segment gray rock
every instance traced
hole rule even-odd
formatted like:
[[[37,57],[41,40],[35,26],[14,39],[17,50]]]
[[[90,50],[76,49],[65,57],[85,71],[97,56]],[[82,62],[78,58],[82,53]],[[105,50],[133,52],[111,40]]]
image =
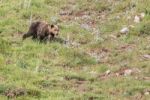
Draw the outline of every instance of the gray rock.
[[[148,54],[146,54],[142,56],[146,59],[150,59],[150,55]]]
[[[55,23],[59,20],[58,17],[54,16],[50,18],[51,22],[54,23]]]
[[[109,70],[108,69],[105,73],[107,74],[105,75],[108,75],[112,72]]]
[[[120,33],[125,34],[129,32],[129,28],[127,27],[125,27],[121,29],[120,32]]]
[[[59,13],[61,16],[66,15],[72,15],[73,13],[73,11],[72,10],[68,10],[66,11],[62,11]]]
[[[141,13],[140,15],[142,19],[143,18],[145,17],[145,13]]]
[[[81,28],[83,28],[90,31],[91,29],[91,27],[87,24],[81,24]]]
[[[92,18],[88,15],[84,15],[83,14],[82,19],[90,19]]]
[[[143,93],[146,95],[149,95],[150,93],[148,92]]]
[[[134,18],[134,22],[136,23],[140,23],[140,17],[136,15]]]
[[[133,71],[130,69],[128,69],[124,71],[124,75],[126,76],[131,75]]]

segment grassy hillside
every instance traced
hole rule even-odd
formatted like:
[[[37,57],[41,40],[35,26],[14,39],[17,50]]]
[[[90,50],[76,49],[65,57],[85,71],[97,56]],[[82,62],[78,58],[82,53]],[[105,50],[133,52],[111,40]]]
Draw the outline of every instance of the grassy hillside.
[[[88,100],[148,100],[150,97],[150,4],[150,0],[0,0],[0,100],[6,100],[9,98],[15,100]],[[44,20],[50,23],[57,23],[60,28],[60,34],[57,40],[46,43],[41,43],[37,40],[33,40],[29,38],[22,42],[22,35],[27,31],[30,23],[35,20]],[[130,31],[125,34],[121,34],[120,30],[126,26]],[[134,22],[135,16],[140,16],[141,19],[139,23]],[[145,17],[141,17],[144,13]]]

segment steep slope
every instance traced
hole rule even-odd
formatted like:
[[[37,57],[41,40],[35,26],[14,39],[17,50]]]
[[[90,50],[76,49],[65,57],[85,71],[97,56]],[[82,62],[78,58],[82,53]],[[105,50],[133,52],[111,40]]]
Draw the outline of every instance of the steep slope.
[[[133,99],[146,100],[150,97],[150,65],[150,22],[150,0],[5,0],[1,0],[0,3],[0,73],[0,99],[3,100],[10,98],[20,100],[27,99],[62,100],[78,99],[93,100],[125,99],[129,100]],[[44,20],[50,23],[57,23],[60,27],[60,35],[56,40],[49,43],[41,43],[37,40],[28,39],[22,42],[22,36],[27,30],[30,24],[33,20]],[[122,28],[128,28],[127,32],[119,33]],[[141,19],[135,22],[135,16]]]

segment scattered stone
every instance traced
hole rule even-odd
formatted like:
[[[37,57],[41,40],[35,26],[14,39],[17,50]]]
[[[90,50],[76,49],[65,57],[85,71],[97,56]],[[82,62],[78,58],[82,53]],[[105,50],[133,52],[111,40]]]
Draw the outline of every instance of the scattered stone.
[[[75,22],[76,21],[80,19],[80,17],[74,17]]]
[[[140,21],[140,17],[136,15],[134,18],[134,22],[137,23],[141,22]]]
[[[109,70],[108,69],[105,73],[107,74],[105,75],[108,75],[112,72]]]
[[[150,95],[150,91],[147,91],[143,94],[146,95]]]
[[[135,26],[133,25],[129,25],[130,28],[135,28]]]
[[[66,11],[62,11],[58,14],[62,16],[67,15],[72,15],[73,13],[73,11],[68,11],[70,10]]]
[[[150,55],[148,54],[142,56],[146,59],[150,59]]]
[[[116,77],[117,76],[121,75],[119,73],[115,73]]]
[[[143,18],[145,17],[145,13],[141,13],[140,15],[142,19]]]
[[[150,77],[144,77],[141,79],[150,81]]]
[[[97,76],[97,72],[93,71],[90,72],[90,73],[93,77]]]
[[[92,18],[88,15],[84,15],[80,18],[85,19],[90,19]]]
[[[90,26],[87,24],[81,24],[81,28],[83,28],[87,30],[91,30]]]
[[[142,94],[145,95],[150,95],[150,89],[147,89],[143,90]]]
[[[127,76],[137,74],[141,72],[138,68],[122,68],[117,71],[115,73],[116,76]]]
[[[120,32],[120,33],[125,34],[127,34],[129,32],[129,28],[127,27],[125,27],[121,29]]]
[[[54,17],[51,17],[50,21],[51,19],[51,22],[55,23],[59,20],[58,17],[52,16]]]
[[[130,69],[128,69],[124,71],[124,76],[126,76],[131,75],[133,71]]]
[[[134,44],[124,44],[126,45],[121,45],[121,46],[117,48],[120,52],[127,51],[129,52],[134,50],[135,47],[136,49],[136,45]]]
[[[126,69],[124,72],[124,76],[127,76],[133,74],[137,74],[141,72],[138,68],[133,68],[131,69]]]
[[[115,19],[118,20],[120,19],[120,16],[116,16]]]
[[[74,42],[73,42],[69,44],[73,47],[78,47],[76,48],[80,47],[80,43]]]

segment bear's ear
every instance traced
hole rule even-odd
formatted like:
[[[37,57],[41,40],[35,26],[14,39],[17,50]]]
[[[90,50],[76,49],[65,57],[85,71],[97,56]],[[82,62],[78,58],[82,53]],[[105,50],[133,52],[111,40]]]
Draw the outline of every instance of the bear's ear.
[[[54,28],[54,25],[52,23],[51,28]]]

